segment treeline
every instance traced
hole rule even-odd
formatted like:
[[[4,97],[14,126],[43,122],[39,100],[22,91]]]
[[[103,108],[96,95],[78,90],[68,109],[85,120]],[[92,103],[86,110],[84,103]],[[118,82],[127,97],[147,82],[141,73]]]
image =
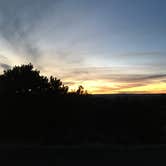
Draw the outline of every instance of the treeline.
[[[40,71],[35,69],[34,68],[32,64],[31,63],[27,65],[16,66],[11,69],[5,70],[3,74],[1,75],[0,76],[0,95],[3,96],[19,95],[23,96],[28,95],[37,96],[48,96],[52,95],[53,96],[62,96],[69,94],[82,95],[86,95],[88,94],[86,90],[84,92],[84,87],[80,85],[77,90],[69,93],[68,91],[69,87],[64,85],[61,80],[56,78],[52,76],[49,78],[45,76],[40,75]]]
[[[83,144],[155,144],[166,143],[166,115],[165,111],[166,107],[166,95],[148,96],[133,96],[125,95],[121,97],[115,96],[111,98],[97,97],[93,95],[88,95],[84,92],[82,87],[78,88],[78,90],[72,93],[69,93],[66,87],[62,84],[60,80],[53,78],[53,81],[42,77],[45,81],[41,81],[41,75],[38,79],[43,83],[38,84],[34,81],[28,85],[28,80],[30,83],[33,78],[30,74],[26,78],[26,72],[24,74],[20,74],[22,68],[30,67],[30,71],[37,72],[36,76],[39,76],[39,72],[33,70],[32,65],[26,65],[14,68],[5,72],[0,77],[0,82],[4,89],[1,92],[0,131],[0,141],[15,142],[28,142],[32,143],[64,145]],[[19,71],[14,74],[16,69]],[[13,82],[16,86],[11,85]]]

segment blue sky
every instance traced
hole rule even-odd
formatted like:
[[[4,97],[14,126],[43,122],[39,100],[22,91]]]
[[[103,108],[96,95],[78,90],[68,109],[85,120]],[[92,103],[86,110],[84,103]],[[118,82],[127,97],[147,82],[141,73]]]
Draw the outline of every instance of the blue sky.
[[[109,92],[113,91],[118,92],[125,87],[123,92],[129,92],[126,86],[131,88],[131,93],[135,91],[134,87],[138,87],[140,93],[144,91],[142,87],[151,86],[151,84],[155,84],[149,91],[155,91],[155,87],[159,92],[165,92],[166,58],[166,0],[46,0],[0,0],[0,61],[2,70],[14,65],[31,62],[44,74],[49,75],[54,75],[61,78],[68,84],[74,87],[80,84],[97,93],[107,93],[101,89],[105,88]],[[162,83],[161,89],[156,86]],[[96,84],[97,80],[100,83]]]

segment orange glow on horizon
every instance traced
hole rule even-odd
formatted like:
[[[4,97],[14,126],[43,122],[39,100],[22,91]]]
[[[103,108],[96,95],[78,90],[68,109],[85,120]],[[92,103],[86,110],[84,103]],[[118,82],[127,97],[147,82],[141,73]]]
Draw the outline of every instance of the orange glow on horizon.
[[[102,80],[90,80],[88,81],[83,81],[81,82],[77,81],[73,84],[67,86],[69,86],[69,91],[72,91],[77,89],[79,85],[82,85],[89,93],[94,94],[115,94],[124,93],[141,94],[153,94],[162,93],[166,93],[166,83],[164,82],[156,82],[149,84],[141,86],[133,86],[134,83],[115,83],[115,82],[113,83]]]
[[[82,80],[80,80],[74,76],[66,77],[61,74],[63,77],[58,77],[60,76],[56,74],[59,73],[61,73],[62,70],[56,70],[53,68],[47,68],[43,71],[42,69],[41,71],[41,75],[45,75],[49,77],[49,75],[50,75],[56,75],[58,79],[59,78],[63,81],[66,86],[69,86],[69,91],[73,91],[77,90],[79,85],[82,85],[86,91],[87,90],[90,94],[117,94],[121,93],[121,94],[125,93],[140,94],[147,94],[145,93],[151,94],[155,94],[159,93],[166,94],[166,81],[163,80],[161,80],[165,78],[159,78],[155,79],[155,78],[146,82],[142,81],[131,81],[127,80],[126,82],[116,82],[112,80],[96,79],[92,76],[91,75],[88,77],[93,77],[85,81],[83,77]],[[15,62],[13,63],[17,64],[19,63],[19,59],[15,60]],[[56,71],[56,73],[54,74],[54,71]],[[3,73],[3,70],[0,72]]]

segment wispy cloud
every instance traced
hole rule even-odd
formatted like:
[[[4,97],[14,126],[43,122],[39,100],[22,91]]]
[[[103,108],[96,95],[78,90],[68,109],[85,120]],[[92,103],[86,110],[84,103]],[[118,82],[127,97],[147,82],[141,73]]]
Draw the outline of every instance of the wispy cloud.
[[[120,15],[124,16],[121,10],[117,10],[112,5],[117,2],[111,2],[110,6],[98,0],[94,1],[84,0],[80,1],[74,0],[15,0],[0,0],[0,69],[7,69],[11,66],[16,64],[32,62],[40,71],[48,76],[53,75],[58,77],[63,80],[66,84],[74,86],[79,84],[86,83],[88,87],[97,91],[101,91],[105,92],[111,90],[117,92],[124,89],[140,87],[156,83],[165,82],[166,78],[166,53],[165,48],[162,43],[166,43],[164,37],[158,38],[159,34],[153,38],[154,43],[149,44],[148,37],[139,36],[142,34],[134,35],[136,31],[132,31],[133,29],[138,32],[144,30],[136,25],[134,29],[134,23],[124,24],[133,28],[123,28],[124,19],[120,19]],[[149,25],[147,35],[151,27]],[[119,2],[116,6],[120,6]],[[123,11],[126,8],[122,7]]]
[[[146,92],[146,87],[150,87],[150,91],[155,90],[155,86],[160,86],[160,82],[161,84],[166,78],[166,74],[155,74],[157,73],[151,74],[143,74],[135,73],[137,74],[120,73],[120,71],[115,68],[107,68],[101,67],[103,68],[98,67],[100,68],[78,68],[75,70],[71,70],[71,69],[67,72],[63,73],[64,75],[64,79],[67,83],[70,86],[75,88],[77,85],[82,84],[86,87],[90,89],[87,89],[96,93],[122,93],[130,91],[129,90],[129,89],[133,89],[133,90],[132,94],[134,90],[140,93],[144,91],[143,90],[139,88],[144,87]],[[164,87],[162,84],[161,88],[162,92]]]
[[[85,68],[75,68],[73,69],[71,68],[66,71],[62,72],[62,75],[65,77],[71,78],[73,77],[76,79],[89,80],[94,79],[111,81],[116,82],[116,81],[121,82],[134,82],[149,81],[159,79],[164,79],[166,78],[166,74],[146,73],[146,74],[133,73],[129,73],[126,69],[120,68],[119,69],[117,68],[111,67],[113,68],[102,67],[96,68],[98,67],[89,67]]]
[[[147,51],[143,52],[130,52],[122,54],[121,54],[118,56],[124,57],[139,56],[147,56],[145,57],[149,56],[147,57],[154,56],[158,56],[156,57],[161,56],[166,56],[166,52],[162,51]]]
[[[2,38],[3,38],[14,52],[20,56],[22,56],[29,61],[34,61],[34,62],[39,58],[41,54],[40,49],[37,44],[37,42],[33,35],[33,32],[36,27],[37,29],[38,23],[42,18],[46,12],[49,6],[53,5],[55,3],[48,3],[50,2],[54,2],[49,0],[47,2],[42,0],[38,0],[34,1],[30,0],[16,0],[13,2],[7,0],[5,1],[0,1],[0,34]],[[12,9],[11,7],[12,4]]]
[[[4,69],[2,70],[6,70],[11,68],[11,66],[7,64],[4,63],[0,63],[0,67]]]

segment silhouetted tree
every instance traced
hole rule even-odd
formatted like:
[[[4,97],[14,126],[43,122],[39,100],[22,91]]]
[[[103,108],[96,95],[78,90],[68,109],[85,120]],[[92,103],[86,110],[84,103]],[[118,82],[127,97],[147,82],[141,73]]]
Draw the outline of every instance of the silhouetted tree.
[[[69,95],[77,97],[80,96],[90,96],[90,95],[87,90],[86,91],[82,85],[79,85],[77,90],[72,89],[68,94],[71,94]]]
[[[49,82],[49,91],[52,93],[57,93],[58,92],[60,94],[67,94],[68,90],[68,87],[63,85],[62,81],[61,80],[56,78],[56,77],[51,76]]]
[[[0,75],[0,80],[1,94],[22,94],[20,95],[27,94],[46,94],[49,92],[56,94],[66,94],[68,90],[68,87],[64,86],[60,80],[55,78],[51,76],[49,81],[48,78],[40,75],[40,71],[36,70],[33,69],[33,65],[31,63],[27,65],[16,66],[12,69],[5,70],[4,73],[5,74]]]
[[[82,95],[84,91],[84,87],[80,85],[78,88],[79,89],[75,92],[79,95]]]
[[[88,95],[88,94],[87,90],[84,90],[84,87],[81,85],[80,85],[77,90],[76,93],[78,95]]]

